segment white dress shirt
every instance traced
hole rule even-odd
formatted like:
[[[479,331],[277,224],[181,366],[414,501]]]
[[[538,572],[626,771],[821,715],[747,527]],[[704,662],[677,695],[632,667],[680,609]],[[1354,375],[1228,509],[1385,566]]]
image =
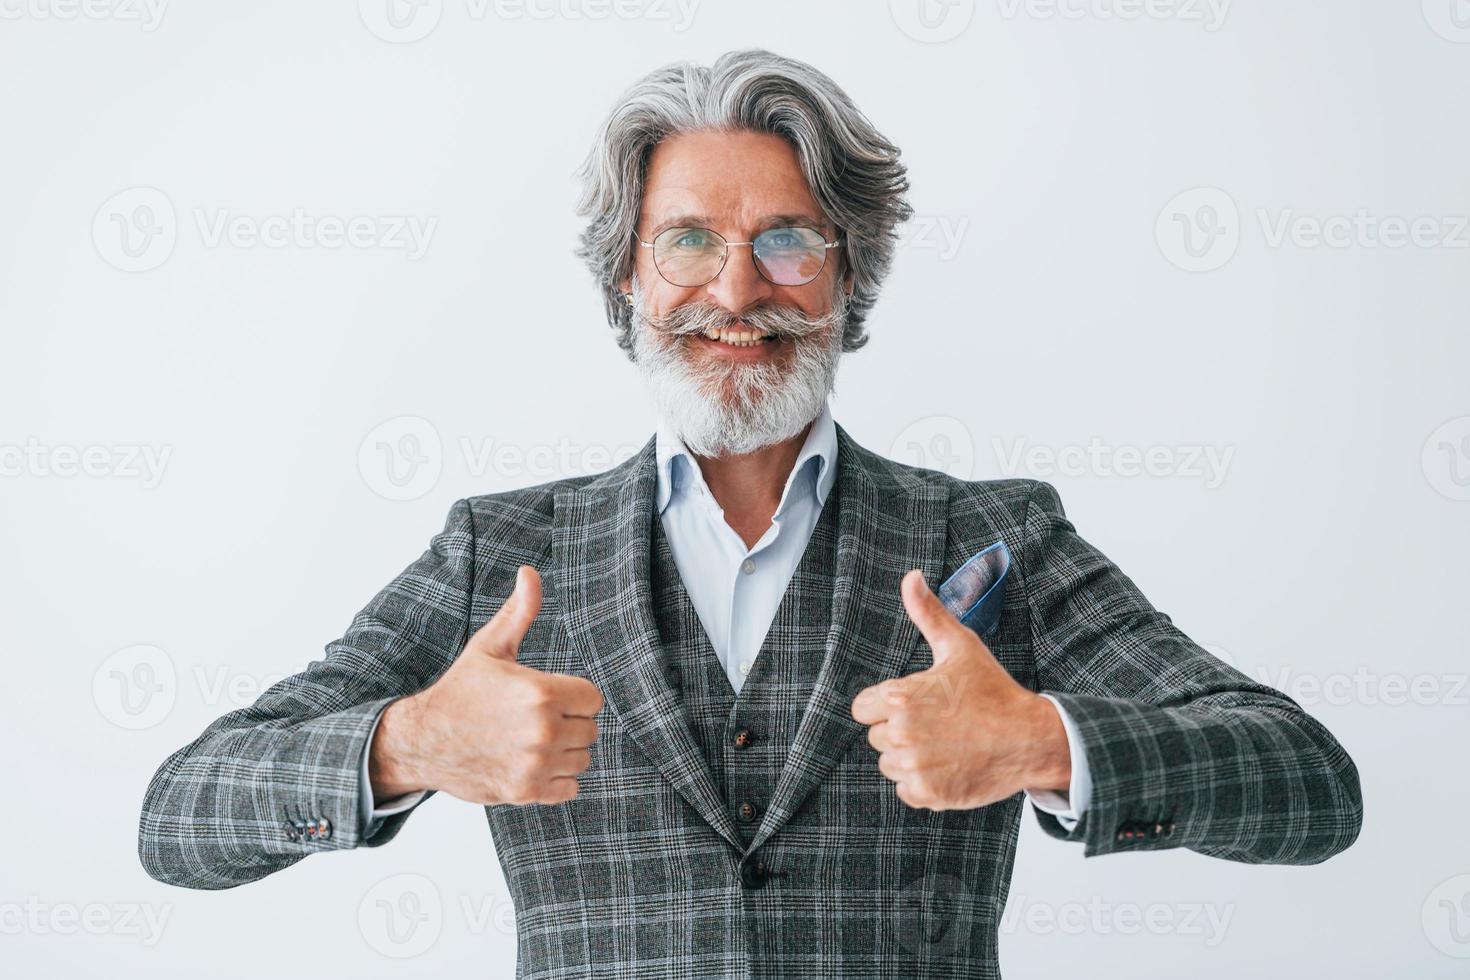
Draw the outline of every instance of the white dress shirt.
[[[826,401],[810,429],[788,477],[771,524],[752,548],[724,521],[724,512],[706,485],[696,460],[664,420],[656,433],[657,509],[680,577],[729,680],[737,695],[752,669],[790,579],[798,565],[836,478],[836,426]],[[1091,797],[1091,780],[1076,726],[1059,703],[1049,697],[1061,716],[1071,756],[1072,772],[1068,793],[1042,792],[1026,793],[1036,807],[1055,815],[1064,828],[1072,830]],[[414,806],[425,794],[409,794],[374,808],[365,753],[362,768],[362,812],[370,834],[379,819]]]

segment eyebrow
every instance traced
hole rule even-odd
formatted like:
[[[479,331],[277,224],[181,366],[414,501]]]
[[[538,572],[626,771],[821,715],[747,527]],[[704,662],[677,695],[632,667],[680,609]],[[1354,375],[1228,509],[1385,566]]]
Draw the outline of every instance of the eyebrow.
[[[808,226],[820,232],[827,223],[804,213],[768,214],[758,222],[758,227],[764,230],[774,227],[787,226]],[[649,234],[650,239],[671,227],[697,227],[710,228],[715,223],[713,219],[703,215],[679,214],[667,218],[655,225]]]

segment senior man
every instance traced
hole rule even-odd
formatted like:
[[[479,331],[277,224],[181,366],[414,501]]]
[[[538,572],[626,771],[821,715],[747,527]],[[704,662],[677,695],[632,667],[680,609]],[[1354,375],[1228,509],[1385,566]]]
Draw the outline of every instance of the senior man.
[[[1046,832],[1096,855],[1180,847],[1241,863],[1316,864],[1350,845],[1361,827],[1357,771],[1338,741],[1287,697],[1225,665],[1178,630],[1115,565],[1076,533],[1051,486],[1032,480],[967,481],[877,456],[835,423],[828,402],[840,356],[858,349],[908,208],[900,155],[829,78],[807,65],[762,51],[739,51],[705,67],[680,63],[649,73],[617,102],[582,169],[583,255],[604,292],[607,317],[656,406],[659,427],[637,455],[605,472],[456,501],[428,549],[370,602],[319,660],[218,721],[161,765],[144,799],[138,851],[151,876],[191,888],[224,888],[261,878],[316,852],[385,844],[434,791],[483,806],[516,909],[519,977],[998,977],[997,938],[1025,799]],[[951,572],[1001,548],[984,620],[959,619],[934,590]]]

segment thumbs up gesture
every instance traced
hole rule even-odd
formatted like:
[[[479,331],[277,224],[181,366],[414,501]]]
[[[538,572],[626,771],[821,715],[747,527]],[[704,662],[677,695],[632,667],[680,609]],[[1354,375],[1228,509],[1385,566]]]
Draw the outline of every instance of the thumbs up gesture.
[[[369,772],[376,801],[423,789],[441,790],[466,801],[482,804],[560,803],[577,796],[577,776],[590,766],[590,748],[598,734],[594,718],[603,705],[603,696],[591,682],[581,677],[546,673],[517,663],[518,647],[541,608],[540,576],[531,565],[519,567],[514,591],[494,616],[470,638],[461,654],[436,682],[417,694],[392,702],[382,715],[369,752]]]
[[[1023,789],[1067,791],[1070,778],[1070,754],[1060,716],[1052,702],[1024,688],[1009,675],[977,634],[954,617],[927,585],[917,568],[904,576],[899,588],[905,610],[933,650],[933,667],[861,690],[853,701],[852,718],[869,727],[868,742],[879,754],[879,770],[896,785],[898,798],[911,807],[938,810],[978,808],[1007,798]]]

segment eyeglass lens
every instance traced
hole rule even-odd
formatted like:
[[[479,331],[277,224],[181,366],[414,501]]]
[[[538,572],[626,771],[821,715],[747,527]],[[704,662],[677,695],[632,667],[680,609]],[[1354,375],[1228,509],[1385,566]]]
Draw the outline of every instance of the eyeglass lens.
[[[762,275],[775,285],[801,285],[816,279],[826,262],[827,243],[822,234],[813,229],[795,226],[769,229],[755,236],[751,247],[755,263]],[[726,260],[726,240],[716,232],[701,228],[674,227],[664,230],[654,240],[654,262],[659,273],[672,284],[686,287],[702,285],[718,276]]]

